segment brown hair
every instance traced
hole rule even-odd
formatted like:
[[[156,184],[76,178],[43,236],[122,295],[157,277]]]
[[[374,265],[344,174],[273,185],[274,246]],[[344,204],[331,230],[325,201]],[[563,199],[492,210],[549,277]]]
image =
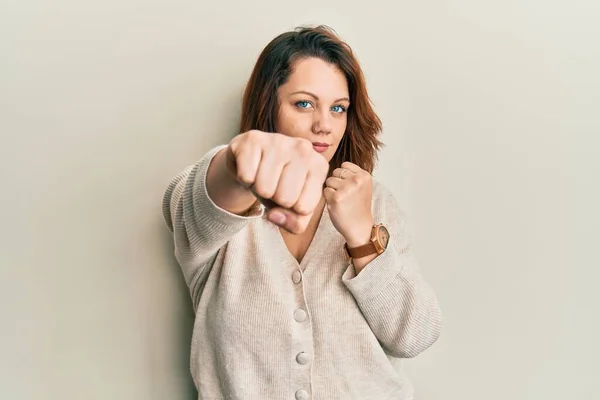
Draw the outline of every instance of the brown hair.
[[[377,138],[382,128],[381,121],[374,111],[368,95],[364,76],[359,64],[350,47],[336,36],[333,30],[325,26],[318,26],[313,28],[303,27],[282,34],[273,39],[260,54],[250,77],[243,96],[240,133],[255,129],[267,132],[274,132],[276,118],[279,106],[278,95],[278,88],[286,82],[292,71],[293,63],[302,58],[315,57],[335,65],[342,70],[348,82],[351,104],[348,110],[348,117],[346,131],[335,154],[330,162],[331,170],[338,167],[345,161],[350,161],[370,173],[373,171],[377,157],[377,151],[382,144]]]

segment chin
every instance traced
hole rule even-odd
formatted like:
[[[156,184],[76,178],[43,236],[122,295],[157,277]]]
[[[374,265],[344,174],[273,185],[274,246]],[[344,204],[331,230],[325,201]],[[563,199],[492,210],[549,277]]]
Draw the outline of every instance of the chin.
[[[329,152],[325,153],[320,153],[326,160],[327,162],[331,162],[331,161],[333,158],[334,153],[328,154]]]

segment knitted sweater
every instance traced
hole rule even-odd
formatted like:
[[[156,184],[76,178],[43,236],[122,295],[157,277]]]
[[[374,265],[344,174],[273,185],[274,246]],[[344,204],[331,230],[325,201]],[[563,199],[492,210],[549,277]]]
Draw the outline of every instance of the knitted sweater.
[[[385,252],[373,260],[357,276],[343,249],[344,239],[334,228],[325,207],[314,238],[300,264],[289,252],[278,228],[264,218],[264,208],[258,208],[244,216],[236,215],[218,207],[206,193],[206,175],[211,159],[224,146],[218,146],[207,153],[202,159],[173,178],[164,195],[163,204],[164,219],[174,238],[175,254],[189,288],[195,312],[195,320],[191,348],[191,373],[201,400],[309,400],[359,399],[388,400],[412,399],[412,385],[394,368],[393,359],[414,357],[436,342],[440,332],[441,314],[435,294],[420,273],[410,245],[405,218],[394,197],[382,184],[374,181],[373,214],[376,222],[385,224],[390,233],[390,243]]]

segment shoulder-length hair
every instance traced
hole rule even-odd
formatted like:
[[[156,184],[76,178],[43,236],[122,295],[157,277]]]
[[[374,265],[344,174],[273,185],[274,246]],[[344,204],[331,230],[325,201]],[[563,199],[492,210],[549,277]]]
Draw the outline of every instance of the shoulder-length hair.
[[[314,56],[337,66],[344,74],[348,83],[350,98],[350,106],[348,110],[346,131],[335,154],[330,163],[331,172],[345,161],[352,162],[370,173],[374,170],[379,148],[382,144],[377,137],[382,129],[382,123],[373,108],[367,92],[364,74],[350,47],[338,37],[328,26],[303,27],[281,34],[268,43],[259,56],[244,92],[241,112],[240,133],[255,129],[267,132],[275,132],[275,123],[279,107],[278,88],[286,82],[292,72],[293,65],[297,60]]]

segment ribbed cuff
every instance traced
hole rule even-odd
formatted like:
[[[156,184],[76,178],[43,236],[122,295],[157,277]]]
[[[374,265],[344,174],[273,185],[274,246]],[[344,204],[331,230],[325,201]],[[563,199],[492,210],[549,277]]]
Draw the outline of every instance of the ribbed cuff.
[[[383,292],[397,277],[402,271],[402,267],[399,256],[395,253],[395,249],[391,246],[365,266],[357,276],[355,272],[354,267],[351,263],[344,273],[342,277],[343,282],[351,292],[356,299],[358,303],[364,303],[369,301]]]

